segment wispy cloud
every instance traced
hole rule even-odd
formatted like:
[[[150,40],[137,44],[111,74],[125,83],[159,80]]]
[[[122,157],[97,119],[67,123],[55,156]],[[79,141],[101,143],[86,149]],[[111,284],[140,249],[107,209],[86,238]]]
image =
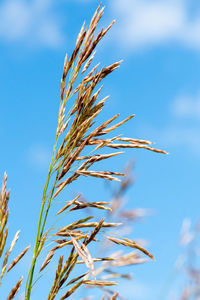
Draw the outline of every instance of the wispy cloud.
[[[145,47],[158,45],[169,42],[174,42],[182,45],[200,50],[200,11],[195,17],[191,17],[189,11],[187,1],[173,0],[166,0],[162,1],[154,0],[116,0],[111,2],[111,6],[114,13],[119,16],[119,25],[116,31],[117,37],[120,43],[123,41],[123,45],[131,49],[136,49]]]
[[[166,127],[161,128],[157,128],[149,124],[145,126],[141,127],[141,134],[146,134],[150,140],[156,141],[156,145],[167,151],[172,154],[178,149],[182,155],[193,155],[191,156],[200,159],[200,125],[198,125],[177,123],[176,120],[173,120],[171,125],[166,125]]]
[[[36,0],[32,1],[18,0],[3,0],[0,5],[0,40],[9,41],[18,41],[23,42],[28,45],[41,45],[51,47],[58,47],[62,43],[64,39],[59,19],[53,11],[53,5],[51,0]]]
[[[196,96],[182,95],[176,98],[172,105],[172,110],[175,115],[179,117],[190,117],[200,119],[200,94],[199,92]]]
[[[46,169],[48,167],[51,155],[51,153],[49,149],[43,145],[33,145],[28,149],[27,153],[27,157],[28,163],[30,166],[40,170]]]
[[[156,128],[150,124],[143,127],[141,133],[146,134],[148,133],[149,139],[155,140],[165,147],[165,150],[172,152],[176,149],[180,149],[181,153],[185,153],[195,155],[196,158],[200,159],[200,91],[194,95],[181,95],[176,97],[169,106],[169,113],[168,117],[170,121],[165,127],[161,128]]]
[[[169,127],[163,130],[162,134],[162,138],[170,145],[184,149],[197,156],[200,157],[200,92],[195,95],[183,95],[176,97],[171,106],[171,112],[173,119],[174,127]]]
[[[173,127],[165,129],[161,134],[162,134],[163,139],[165,139],[165,143],[166,143],[170,146],[174,146],[191,153],[196,156],[200,157],[200,136],[199,131],[200,133],[200,127],[196,128],[198,127],[190,126],[189,128],[185,127],[180,127],[176,126],[178,127]]]

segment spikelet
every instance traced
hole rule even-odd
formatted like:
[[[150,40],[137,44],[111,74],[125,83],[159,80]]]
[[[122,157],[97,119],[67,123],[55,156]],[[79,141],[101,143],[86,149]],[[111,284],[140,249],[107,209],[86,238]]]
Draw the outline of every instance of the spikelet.
[[[30,245],[28,246],[14,259],[9,266],[7,270],[8,273],[21,259],[26,253],[29,249],[30,247]]]
[[[19,281],[18,281],[14,287],[12,289],[9,294],[7,298],[7,300],[10,300],[14,298],[17,294],[19,290],[22,283],[23,277],[20,277]]]

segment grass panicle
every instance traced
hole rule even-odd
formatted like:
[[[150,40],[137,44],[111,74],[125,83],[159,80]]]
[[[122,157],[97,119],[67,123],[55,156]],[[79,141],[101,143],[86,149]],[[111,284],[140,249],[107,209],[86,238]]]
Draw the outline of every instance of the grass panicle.
[[[74,293],[81,287],[96,287],[111,295],[107,299],[115,299],[122,297],[109,286],[114,286],[118,283],[109,279],[123,278],[130,279],[129,275],[123,274],[113,269],[120,266],[135,265],[146,261],[142,254],[154,259],[152,255],[138,242],[126,237],[124,222],[131,221],[145,213],[140,210],[134,210],[131,215],[122,210],[123,195],[132,182],[127,170],[123,173],[119,170],[97,170],[98,163],[110,159],[116,159],[124,152],[119,150],[111,153],[109,148],[118,149],[141,148],[159,153],[166,154],[167,152],[152,147],[152,143],[148,140],[125,137],[114,132],[133,118],[133,114],[121,120],[118,113],[100,124],[100,115],[109,97],[100,98],[103,85],[102,81],[120,66],[122,61],[117,61],[101,68],[99,64],[94,64],[96,53],[96,49],[102,39],[112,27],[115,21],[111,22],[106,28],[96,32],[105,8],[99,5],[92,18],[88,28],[84,23],[79,33],[71,56],[65,55],[63,70],[61,78],[57,125],[55,133],[55,140],[47,176],[42,195],[41,204],[32,259],[26,283],[25,300],[30,300],[33,286],[37,278],[43,276],[44,269],[58,258],[54,278],[47,299],[52,300],[56,298],[63,299],[71,298]],[[93,179],[98,178],[103,179],[109,182],[115,181],[120,182],[120,187],[111,201],[86,201],[80,193],[72,200],[62,202],[58,199],[63,196],[63,192],[75,181],[81,177]],[[6,178],[5,174],[0,199],[0,256],[3,255],[8,233],[7,221],[9,213],[7,205],[10,193],[6,191]],[[135,249],[133,253],[125,253],[117,252],[99,257],[93,257],[93,248],[99,245],[107,245],[108,242],[113,244]],[[5,251],[0,279],[2,279],[6,271],[11,271],[28,250],[29,246],[24,249],[8,266],[8,259],[19,237],[18,231],[6,253]],[[12,299],[16,294],[21,284],[21,277],[7,298]],[[81,263],[85,264],[86,272],[80,272],[77,268]],[[72,224],[69,219],[68,215],[74,216]],[[55,209],[57,203],[62,203]]]
[[[9,201],[10,193],[7,189],[7,175],[5,172],[3,180],[2,188],[0,192],[0,260],[2,257],[2,265],[0,273],[0,286],[1,286],[4,278],[7,274],[9,272],[18,264],[29,249],[30,245],[25,248],[18,256],[11,261],[9,265],[8,265],[11,254],[12,256],[13,250],[19,238],[19,235],[20,231],[17,231],[10,245],[6,251],[8,235],[8,224],[9,210],[8,205]],[[9,299],[13,299],[19,291],[23,278],[24,277],[20,277],[19,281],[16,284],[12,289],[9,294],[7,298],[7,300]]]
[[[77,38],[75,48],[70,57],[66,54],[61,82],[60,100],[55,142],[49,171],[43,194],[42,204],[40,213],[32,263],[29,274],[26,291],[26,300],[30,299],[34,273],[38,257],[49,238],[56,235],[57,244],[50,249],[40,269],[40,273],[49,264],[54,256],[60,249],[65,247],[74,249],[73,254],[68,257],[64,264],[59,276],[57,274],[53,285],[54,293],[59,291],[63,284],[69,278],[70,274],[76,265],[79,256],[94,275],[94,269],[93,260],[87,247],[92,242],[96,242],[96,236],[102,229],[115,227],[121,225],[117,222],[104,222],[104,220],[90,222],[77,220],[72,224],[62,227],[52,235],[52,230],[46,227],[50,208],[53,203],[65,188],[80,177],[94,177],[112,181],[120,181],[120,177],[125,175],[117,171],[106,171],[90,170],[90,166],[95,166],[96,162],[105,160],[121,154],[122,152],[100,154],[95,152],[102,148],[112,148],[116,149],[135,148],[142,148],[161,153],[166,153],[165,151],[159,150],[152,147],[149,141],[117,136],[107,138],[106,135],[111,133],[135,116],[133,115],[109,127],[119,116],[119,114],[115,115],[106,121],[99,125],[95,126],[96,121],[108,98],[108,96],[99,101],[100,93],[103,86],[97,87],[106,77],[120,66],[121,61],[115,62],[98,70],[99,64],[89,69],[95,58],[96,48],[100,41],[114,24],[114,20],[106,29],[102,29],[95,35],[96,28],[103,14],[104,9],[100,5],[97,9],[92,19],[88,28],[83,25]],[[95,208],[100,210],[111,211],[112,209],[107,202],[86,202],[81,200],[78,195],[74,200],[68,202],[55,213],[62,218],[63,214],[75,211]],[[151,254],[146,251],[143,247],[132,241],[123,239],[119,240],[110,237],[109,239],[116,243],[138,249],[151,257]],[[68,298],[75,292],[77,288],[83,284],[88,284],[89,281],[80,280],[68,291],[64,295],[62,299]],[[83,151],[93,152],[92,155],[81,156]],[[91,281],[91,285],[99,286],[99,280]],[[57,271],[61,268],[58,264]],[[92,231],[88,230],[93,227]],[[92,150],[88,149],[92,146]],[[53,181],[49,179],[53,177]]]

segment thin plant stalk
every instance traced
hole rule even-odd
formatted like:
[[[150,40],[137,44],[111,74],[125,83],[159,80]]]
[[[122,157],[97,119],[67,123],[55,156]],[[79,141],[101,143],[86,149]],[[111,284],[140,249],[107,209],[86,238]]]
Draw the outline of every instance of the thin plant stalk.
[[[37,254],[39,245],[39,241],[43,233],[46,220],[46,218],[45,218],[43,223],[42,230],[41,229],[42,219],[44,211],[46,199],[46,196],[48,188],[51,175],[53,167],[55,153],[57,142],[58,137],[56,134],[56,139],[54,145],[53,152],[50,165],[49,167],[47,179],[44,187],[42,201],[39,217],[37,228],[36,240],[35,241],[34,250],[31,265],[29,273],[28,278],[26,285],[27,292],[26,293],[25,300],[29,300],[30,298],[32,285],[34,272],[36,264]]]

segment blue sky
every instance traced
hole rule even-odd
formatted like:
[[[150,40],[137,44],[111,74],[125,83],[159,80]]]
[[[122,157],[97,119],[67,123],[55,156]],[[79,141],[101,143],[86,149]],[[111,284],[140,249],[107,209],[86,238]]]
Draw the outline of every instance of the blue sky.
[[[129,151],[116,164],[120,170],[129,159],[134,158],[136,183],[128,194],[130,208],[141,207],[155,210],[155,215],[145,219],[145,223],[137,224],[134,229],[133,238],[146,238],[149,242],[148,247],[156,258],[156,262],[143,265],[131,270],[135,281],[129,286],[122,285],[124,292],[134,287],[135,294],[134,298],[127,293],[128,299],[142,300],[161,299],[159,294],[168,281],[178,254],[182,251],[179,245],[179,233],[183,219],[187,217],[195,222],[199,216],[200,128],[200,5],[198,1],[174,0],[155,1],[151,0],[111,0],[102,2],[107,6],[101,25],[106,26],[112,19],[116,19],[116,24],[98,49],[96,60],[109,64],[123,58],[123,65],[106,81],[103,93],[111,96],[105,111],[106,116],[120,112],[123,118],[135,112],[136,117],[123,127],[120,132],[127,136],[149,139],[155,142],[157,147],[167,150],[171,154],[166,156],[142,150]],[[33,244],[34,237],[32,233],[36,225],[40,205],[41,193],[45,178],[54,137],[59,99],[60,80],[65,53],[70,53],[73,48],[77,34],[84,20],[89,21],[98,3],[96,0],[62,0],[58,1],[48,0],[41,1],[9,0],[0,0],[0,91],[1,103],[0,136],[1,142],[0,171],[1,179],[5,170],[8,174],[8,185],[11,189],[10,212],[10,240],[16,229],[21,229],[21,239],[18,243],[18,250],[28,243]],[[90,180],[90,192],[82,185],[73,187],[90,196],[95,195],[96,187],[103,187],[103,184]],[[19,265],[19,273],[25,271],[31,255],[27,256],[24,264]],[[107,196],[102,192],[103,197]]]

